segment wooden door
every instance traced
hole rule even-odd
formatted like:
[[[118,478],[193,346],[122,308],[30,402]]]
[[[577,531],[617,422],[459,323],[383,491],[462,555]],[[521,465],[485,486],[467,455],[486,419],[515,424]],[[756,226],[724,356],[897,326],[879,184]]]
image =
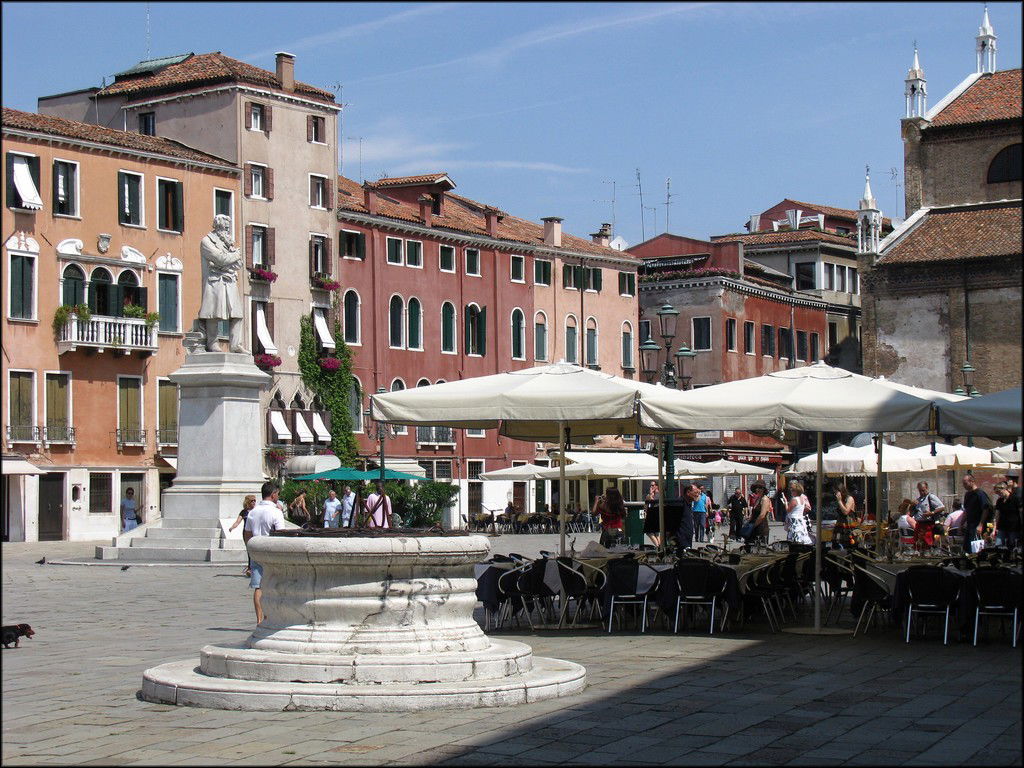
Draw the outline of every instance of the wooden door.
[[[38,536],[39,541],[59,541],[63,539],[64,529],[64,516],[63,512],[64,492],[64,473],[47,473],[39,478]]]

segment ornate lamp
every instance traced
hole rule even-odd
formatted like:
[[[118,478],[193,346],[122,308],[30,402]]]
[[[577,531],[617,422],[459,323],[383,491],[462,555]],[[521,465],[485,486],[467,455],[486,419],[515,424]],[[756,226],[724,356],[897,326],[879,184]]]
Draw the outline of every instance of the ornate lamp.
[[[659,344],[649,337],[639,347],[641,358],[641,370],[648,383],[652,383],[658,371],[658,357],[661,349]]]

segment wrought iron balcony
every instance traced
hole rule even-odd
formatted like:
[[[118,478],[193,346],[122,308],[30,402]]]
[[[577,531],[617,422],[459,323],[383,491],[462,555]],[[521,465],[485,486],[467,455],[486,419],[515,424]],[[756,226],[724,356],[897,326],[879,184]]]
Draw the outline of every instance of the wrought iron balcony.
[[[75,444],[75,427],[63,424],[47,424],[43,430],[43,441],[47,443]]]
[[[177,427],[164,427],[156,430],[157,441],[158,445],[167,446],[176,446],[178,443],[178,431]]]
[[[122,428],[116,430],[116,439],[119,447],[126,446],[145,446],[146,442],[146,429],[140,429],[130,428],[126,429]]]
[[[88,320],[81,320],[74,313],[60,330],[58,338],[58,354],[84,347],[102,350],[156,352],[158,343],[157,326],[153,324],[147,325],[145,319],[119,317],[93,316]]]
[[[40,427],[32,425],[8,425],[6,429],[7,443],[37,443],[40,439]]]
[[[455,440],[454,431],[451,427],[439,426],[433,426],[429,427],[416,427],[417,444],[426,445],[455,445]]]

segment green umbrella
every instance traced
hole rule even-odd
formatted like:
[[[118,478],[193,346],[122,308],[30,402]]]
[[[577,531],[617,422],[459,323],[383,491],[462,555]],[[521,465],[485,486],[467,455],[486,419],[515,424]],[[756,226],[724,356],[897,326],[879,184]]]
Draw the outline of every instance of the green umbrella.
[[[384,470],[384,480],[413,480],[424,481],[424,477],[387,468]],[[380,469],[371,469],[363,473],[365,480],[376,480],[380,479]]]
[[[298,476],[292,479],[304,481],[307,480],[325,480],[356,481],[369,479],[371,474],[354,468],[344,467],[339,467],[334,469],[328,470],[322,472]]]

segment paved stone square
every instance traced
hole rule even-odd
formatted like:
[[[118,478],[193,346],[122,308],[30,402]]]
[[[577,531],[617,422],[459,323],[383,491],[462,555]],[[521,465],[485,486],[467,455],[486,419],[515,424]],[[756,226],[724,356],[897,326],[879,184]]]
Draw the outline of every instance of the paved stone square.
[[[170,660],[196,659],[203,644],[243,641],[254,625],[251,595],[239,566],[205,566],[36,565],[34,560],[89,559],[96,543],[3,544],[3,624],[30,622],[37,636],[2,652],[3,764],[331,764],[340,765],[436,764],[717,765],[1021,764],[1021,657],[994,621],[991,636],[976,648],[963,641],[944,647],[935,633],[906,645],[894,629],[874,630],[867,638],[773,635],[762,622],[722,636],[632,632],[513,630],[498,635],[530,643],[537,654],[585,664],[590,685],[581,696],[513,707],[418,713],[277,712],[249,713],[155,705],[137,699],[144,669]],[[557,547],[557,536],[503,536],[494,540],[494,551],[530,553]],[[577,549],[591,537],[580,533]]]

